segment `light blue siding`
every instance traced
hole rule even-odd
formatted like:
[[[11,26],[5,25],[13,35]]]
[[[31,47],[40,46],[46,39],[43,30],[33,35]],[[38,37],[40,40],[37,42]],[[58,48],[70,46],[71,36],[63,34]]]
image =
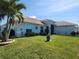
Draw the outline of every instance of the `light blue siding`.
[[[16,33],[15,33],[17,37],[22,36],[24,36],[26,32],[26,29],[32,29],[32,32],[36,33],[40,33],[40,27],[43,25],[39,25],[30,23],[23,23],[19,24],[15,24],[13,27],[13,29],[14,29]],[[37,30],[36,28],[37,26]]]
[[[71,26],[56,26],[55,29],[55,33],[57,34],[68,35],[72,34],[70,33],[75,30],[75,27]]]

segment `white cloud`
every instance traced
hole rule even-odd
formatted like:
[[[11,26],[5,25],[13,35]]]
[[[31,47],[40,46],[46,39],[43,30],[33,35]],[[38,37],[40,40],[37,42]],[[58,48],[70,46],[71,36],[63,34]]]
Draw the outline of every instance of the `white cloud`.
[[[28,16],[31,18],[38,18],[35,16]]]

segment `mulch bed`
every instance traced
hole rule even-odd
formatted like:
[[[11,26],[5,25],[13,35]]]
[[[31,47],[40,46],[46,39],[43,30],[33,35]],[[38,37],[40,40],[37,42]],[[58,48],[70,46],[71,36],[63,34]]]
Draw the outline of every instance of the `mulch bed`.
[[[6,42],[2,42],[2,40],[0,40],[0,47],[2,45],[6,45],[14,42],[16,40],[12,39],[8,39]]]

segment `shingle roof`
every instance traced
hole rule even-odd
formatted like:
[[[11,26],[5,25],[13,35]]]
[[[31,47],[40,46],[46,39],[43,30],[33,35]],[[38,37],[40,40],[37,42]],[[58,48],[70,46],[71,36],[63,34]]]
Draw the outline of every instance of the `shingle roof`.
[[[44,24],[39,20],[35,18],[27,17],[25,19],[24,17],[24,22],[35,24],[42,25]]]
[[[46,24],[47,22],[51,22],[55,23],[56,22],[51,19],[45,19],[40,21],[44,24]]]
[[[55,25],[58,26],[72,26],[76,25],[76,24],[64,21],[60,22],[56,22]]]
[[[46,19],[42,20],[42,22],[56,22],[54,20],[50,19]]]

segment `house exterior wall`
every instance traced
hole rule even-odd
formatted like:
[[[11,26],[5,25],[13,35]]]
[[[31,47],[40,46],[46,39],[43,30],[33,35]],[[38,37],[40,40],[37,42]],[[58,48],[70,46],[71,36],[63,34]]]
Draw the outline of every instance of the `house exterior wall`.
[[[19,24],[16,24],[11,28],[15,30],[15,34],[17,37],[24,36],[26,32],[26,29],[31,29],[32,31],[32,32],[36,33],[40,33],[40,28],[42,25],[33,24],[29,23],[23,23]],[[37,27],[37,28],[36,29],[36,27]]]
[[[75,26],[55,26],[55,32],[56,34],[67,35],[71,35],[71,32],[75,30]]]

